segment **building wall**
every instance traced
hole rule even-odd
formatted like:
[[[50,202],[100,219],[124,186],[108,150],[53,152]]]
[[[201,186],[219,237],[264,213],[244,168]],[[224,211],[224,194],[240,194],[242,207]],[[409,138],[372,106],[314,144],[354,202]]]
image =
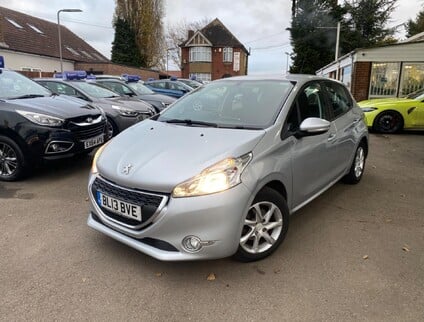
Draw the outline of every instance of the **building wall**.
[[[223,47],[212,47],[212,63],[206,63],[201,62],[189,63],[189,47],[183,47],[182,50],[182,78],[189,78],[190,73],[211,73],[212,80],[219,79],[225,76],[231,75],[232,76],[247,75],[247,56],[245,52],[240,48],[233,48],[233,59],[234,57],[234,53],[239,52],[240,54],[240,65],[238,71],[234,71],[234,58],[232,62],[223,62]]]
[[[31,54],[21,53],[8,50],[0,49],[0,55],[4,57],[6,67],[13,70],[19,71],[23,68],[29,68],[38,69],[44,72],[49,72],[60,71],[60,60],[57,58],[44,57],[42,56]],[[63,66],[64,70],[74,70],[74,62],[63,61]]]
[[[131,74],[140,75],[144,81],[150,78],[158,79],[162,77],[161,73],[157,71],[143,69],[110,63],[75,63],[75,70],[84,70],[88,72],[92,72],[94,74],[118,75],[125,74]]]
[[[371,70],[372,62],[356,62],[353,67],[351,91],[356,101],[366,100],[368,99],[370,79]]]

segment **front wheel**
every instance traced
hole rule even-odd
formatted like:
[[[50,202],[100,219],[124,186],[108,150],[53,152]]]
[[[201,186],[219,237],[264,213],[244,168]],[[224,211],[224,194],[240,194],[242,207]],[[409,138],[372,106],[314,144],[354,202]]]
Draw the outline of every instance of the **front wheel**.
[[[9,138],[4,136],[0,136],[0,181],[13,181],[17,180],[21,178],[26,174],[27,166],[25,157],[21,149],[18,144]]]
[[[395,133],[399,131],[403,128],[403,123],[404,123],[402,115],[395,111],[386,111],[378,115],[374,122],[373,127],[372,129],[377,132],[391,134],[391,133]]]
[[[253,201],[245,217],[238,249],[234,256],[238,261],[248,262],[262,259],[274,252],[284,239],[287,233],[289,221],[289,212],[286,201],[279,193],[272,189],[265,186],[257,195]]]

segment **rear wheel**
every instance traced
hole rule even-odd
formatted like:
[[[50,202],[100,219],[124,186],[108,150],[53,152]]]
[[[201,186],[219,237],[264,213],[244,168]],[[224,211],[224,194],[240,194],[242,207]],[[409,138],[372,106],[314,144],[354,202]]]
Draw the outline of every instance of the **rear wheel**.
[[[366,157],[365,145],[364,143],[360,143],[355,153],[355,156],[353,161],[349,172],[346,176],[342,178],[343,183],[353,184],[357,184],[361,179],[364,172]]]
[[[14,181],[19,179],[23,177],[26,173],[27,167],[26,160],[21,148],[14,141],[9,138],[4,136],[0,136],[0,181]]]
[[[401,130],[403,127],[404,122],[401,114],[395,111],[385,111],[378,115],[374,122],[373,126],[373,130],[377,132],[384,133],[395,133]]]
[[[279,193],[272,189],[265,187],[257,195],[249,208],[244,221],[238,249],[234,257],[238,260],[246,262],[259,260],[266,257],[276,250],[284,239],[287,233],[289,221],[289,211],[285,200]]]

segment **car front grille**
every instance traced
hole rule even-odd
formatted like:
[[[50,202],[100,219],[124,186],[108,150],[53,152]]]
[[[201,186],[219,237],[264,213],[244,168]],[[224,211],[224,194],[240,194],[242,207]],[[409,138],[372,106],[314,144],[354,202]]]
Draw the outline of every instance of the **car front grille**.
[[[132,219],[120,216],[99,205],[103,213],[112,220],[130,228],[138,229],[147,225],[152,221],[154,216],[158,211],[159,207],[167,200],[167,196],[154,194],[136,190],[120,187],[105,180],[97,177],[94,181],[91,187],[91,192],[97,203],[97,192],[100,192],[111,197],[118,199],[125,202],[141,206],[142,216],[142,222]]]
[[[81,141],[95,137],[99,136],[105,133],[105,127],[106,123],[105,120],[101,120],[100,122],[92,124],[82,123],[78,122],[78,120],[70,120],[72,121],[68,123],[68,129],[72,132],[74,136],[77,140]]]

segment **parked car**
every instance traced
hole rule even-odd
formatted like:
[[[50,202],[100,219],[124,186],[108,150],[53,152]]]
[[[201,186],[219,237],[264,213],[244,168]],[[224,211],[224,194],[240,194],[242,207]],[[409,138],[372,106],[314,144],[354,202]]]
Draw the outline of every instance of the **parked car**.
[[[156,113],[153,107],[149,104],[136,99],[121,97],[116,93],[94,83],[88,82],[84,80],[84,73],[82,76],[67,77],[71,79],[53,78],[39,78],[34,80],[57,94],[61,94],[79,98],[91,103],[101,108],[106,114],[108,121],[108,137],[110,138],[138,122],[150,117]],[[69,75],[75,75],[74,73]]]
[[[28,174],[35,164],[42,160],[65,158],[81,153],[87,153],[106,141],[106,117],[101,110],[82,100],[55,95],[35,82],[16,72],[0,68],[0,181],[12,181],[17,180]]]
[[[96,83],[101,85],[117,93],[121,96],[127,96],[136,98],[141,100],[150,104],[154,107],[157,114],[176,100],[176,98],[161,94],[156,93],[151,90],[147,87],[138,81],[122,81],[114,79],[96,79]]]
[[[189,86],[194,89],[195,89],[203,85],[203,84],[195,80],[190,79],[178,78],[177,80]]]
[[[155,80],[145,81],[144,84],[145,85],[149,88],[155,92],[162,94],[163,94],[177,98],[179,98],[183,96],[194,89],[189,86],[185,85],[185,84],[178,81],[176,81],[167,79],[165,80]]]
[[[297,211],[341,179],[350,184],[359,183],[363,174],[368,148],[368,135],[363,113],[343,84],[330,79],[304,75],[289,75],[275,78],[235,77],[215,81],[188,94],[161,113],[121,134],[98,150],[94,158],[88,186],[91,206],[87,225],[144,253],[161,260],[187,260],[219,258],[234,255],[238,260],[249,261],[261,259],[271,254],[285,238],[289,223],[289,215]]]
[[[359,102],[358,104],[365,113],[367,126],[376,132],[387,133],[394,133],[404,129],[407,130],[424,129],[424,88],[412,93],[403,98],[395,98],[373,99]]]

